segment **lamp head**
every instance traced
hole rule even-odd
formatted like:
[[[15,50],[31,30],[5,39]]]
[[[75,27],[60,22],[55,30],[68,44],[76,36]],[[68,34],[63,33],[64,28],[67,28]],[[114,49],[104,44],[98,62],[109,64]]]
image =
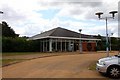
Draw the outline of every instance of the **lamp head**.
[[[111,33],[112,36],[114,33]]]
[[[102,14],[104,13],[100,12],[97,12],[99,13],[95,13],[96,16],[97,14],[99,19],[100,19]]]
[[[2,13],[4,12],[0,11],[1,14],[4,14]]]
[[[83,31],[81,30],[83,29],[79,29],[79,32]]]
[[[115,17],[115,13],[119,13],[116,11],[112,11],[108,13],[112,14],[113,19]]]

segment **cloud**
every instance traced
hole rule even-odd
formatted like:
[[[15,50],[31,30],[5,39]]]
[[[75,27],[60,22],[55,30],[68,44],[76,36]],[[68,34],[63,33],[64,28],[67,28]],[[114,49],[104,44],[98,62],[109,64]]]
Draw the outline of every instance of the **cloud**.
[[[9,1],[11,0],[3,0],[5,1],[1,1],[0,6],[1,4],[1,8],[0,8],[4,13],[2,19],[3,17],[3,20],[7,21],[10,26],[19,34],[22,36],[32,36],[41,32],[43,32],[59,26],[75,31],[78,31],[79,28],[83,29],[83,31],[82,32],[86,34],[100,34],[105,35],[105,25],[105,21],[99,21],[97,17],[96,15],[95,17],[95,12],[99,11],[103,11],[105,13],[104,16],[108,16],[108,12],[112,10],[117,10],[117,2],[118,0],[109,1],[107,0],[101,0],[97,1],[93,0],[59,0],[61,1],[51,0],[15,0]],[[42,12],[36,12],[39,11],[44,10],[48,10],[48,15],[50,14],[49,9],[54,10],[59,10],[51,19],[45,18]],[[111,25],[115,25],[116,27],[110,27],[110,31],[111,29],[114,33],[117,30],[117,26],[115,22],[116,21],[110,20],[109,23],[110,25],[110,22],[115,23]],[[68,19],[63,18],[64,17],[68,17]],[[115,6],[111,6],[111,4],[113,5]],[[59,19],[61,18],[64,20]],[[118,16],[117,14],[116,18]],[[94,29],[94,33],[93,31]],[[69,19],[70,18],[72,19]]]
[[[109,16],[108,13],[109,15],[109,11],[113,10],[117,10],[117,6],[118,8],[117,3],[114,3],[115,6],[114,7],[110,5],[112,4],[110,4],[106,3],[106,4],[103,2],[69,2],[69,5],[66,4],[66,7],[64,4],[63,8],[61,3],[61,10],[58,14],[58,16],[69,16],[73,17],[77,19],[97,19],[97,16],[94,14],[97,12],[104,12],[104,15],[102,16]]]
[[[92,7],[93,8],[102,6],[102,2],[81,2],[81,5],[84,7]]]
[[[2,8],[2,10],[4,13],[2,18],[5,20],[9,20],[13,21],[22,20],[26,18],[26,17],[22,12],[15,10],[12,8],[6,5]]]

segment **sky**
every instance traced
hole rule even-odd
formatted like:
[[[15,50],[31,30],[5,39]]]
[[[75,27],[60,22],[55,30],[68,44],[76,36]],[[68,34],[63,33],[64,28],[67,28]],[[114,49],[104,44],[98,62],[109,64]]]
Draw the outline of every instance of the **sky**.
[[[21,36],[26,36],[30,37],[41,33],[57,27],[61,27],[67,29],[77,32],[79,32],[79,29],[82,29],[82,34],[96,35],[101,34],[99,35],[105,36],[106,34],[105,20],[99,20],[97,16],[94,14],[97,12],[101,12],[105,13],[101,16],[104,18],[104,17],[108,17],[112,16],[108,13],[111,11],[118,11],[118,4],[119,0],[1,0],[0,3],[0,11],[3,11],[4,13],[5,14],[0,14],[0,21],[6,21],[9,25],[10,27],[14,29],[15,32]],[[109,36],[111,36],[117,37],[118,35],[118,14],[116,14],[115,17],[115,19],[109,19],[108,22],[108,30]],[[115,33],[112,35],[111,34],[111,33]]]

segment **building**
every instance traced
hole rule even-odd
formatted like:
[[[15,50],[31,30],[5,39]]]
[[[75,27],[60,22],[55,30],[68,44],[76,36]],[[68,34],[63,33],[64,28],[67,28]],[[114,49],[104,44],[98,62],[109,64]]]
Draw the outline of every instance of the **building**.
[[[79,33],[69,30],[59,27],[57,28],[55,28],[51,30],[44,32],[40,34],[38,34],[29,38],[29,40],[39,40],[40,42],[40,52],[57,52],[62,51],[60,52],[67,51],[75,51],[79,50],[80,40],[82,41],[82,50],[85,51],[95,51],[96,49],[97,43],[95,42],[101,39],[97,39],[93,37],[95,36],[89,35],[81,34],[81,39],[80,37],[80,33]]]

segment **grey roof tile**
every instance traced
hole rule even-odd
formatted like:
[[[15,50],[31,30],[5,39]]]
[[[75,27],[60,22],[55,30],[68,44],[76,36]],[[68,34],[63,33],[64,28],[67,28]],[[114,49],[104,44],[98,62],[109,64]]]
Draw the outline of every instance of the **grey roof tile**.
[[[53,29],[52,30],[46,31],[40,34],[38,34],[29,38],[30,39],[40,38],[49,36],[62,37],[66,37],[79,38],[80,37],[80,33],[75,32],[70,30],[59,27]],[[88,35],[82,34],[82,38],[93,38],[94,40],[94,36],[90,35]]]

